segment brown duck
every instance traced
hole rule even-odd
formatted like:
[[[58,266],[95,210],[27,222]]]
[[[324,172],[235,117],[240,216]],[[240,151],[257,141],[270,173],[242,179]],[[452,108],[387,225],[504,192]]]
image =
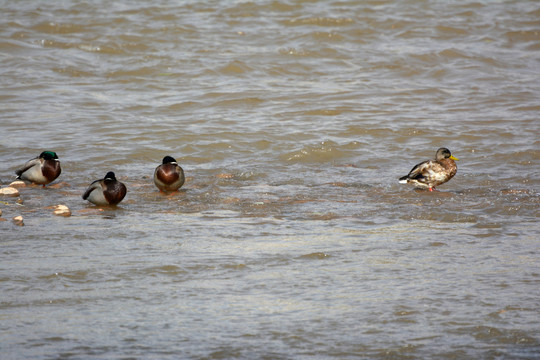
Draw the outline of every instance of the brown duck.
[[[61,171],[60,162],[56,153],[52,151],[43,151],[39,156],[26,162],[25,165],[16,171],[17,179],[28,181],[37,184],[45,186],[55,180],[60,175]]]
[[[125,196],[127,192],[126,186],[116,179],[114,172],[108,172],[105,177],[105,178],[97,180],[91,183],[83,195],[82,198],[91,202],[96,205],[115,205],[121,202]]]
[[[453,161],[458,161],[459,159],[451,155],[451,151],[446,148],[439,148],[436,153],[435,159],[425,161],[414,166],[408,175],[404,176],[399,179],[399,183],[410,183],[422,188],[426,188],[430,191],[434,191],[435,187],[445,183],[451,179],[457,173],[457,164]]]
[[[165,156],[163,159],[162,164],[156,167],[154,174],[154,182],[157,187],[160,191],[165,192],[177,191],[185,182],[185,178],[183,169],[179,166],[177,162],[173,157],[169,156]]]

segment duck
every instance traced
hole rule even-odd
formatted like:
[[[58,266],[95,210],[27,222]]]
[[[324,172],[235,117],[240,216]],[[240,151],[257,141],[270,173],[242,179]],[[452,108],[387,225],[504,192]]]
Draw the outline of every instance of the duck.
[[[96,180],[90,184],[82,196],[83,200],[87,200],[96,205],[102,206],[107,205],[116,205],[123,200],[127,192],[126,186],[121,182],[116,179],[115,173],[110,171],[105,176],[103,179]]]
[[[153,179],[156,186],[161,192],[169,192],[176,191],[185,183],[185,178],[183,169],[179,166],[177,162],[173,157],[169,156],[165,156],[162,161],[162,164],[156,167]]]
[[[16,171],[17,179],[30,182],[36,184],[45,186],[58,178],[61,173],[61,169],[60,162],[55,151],[43,151],[39,156],[26,162],[25,165]]]
[[[455,162],[459,160],[458,158],[454,157],[448,149],[443,147],[438,149],[434,160],[428,160],[420,163],[414,166],[408,175],[399,178],[399,183],[409,183],[421,188],[427,189],[431,191],[435,190],[435,187],[448,182],[457,173],[457,166]]]

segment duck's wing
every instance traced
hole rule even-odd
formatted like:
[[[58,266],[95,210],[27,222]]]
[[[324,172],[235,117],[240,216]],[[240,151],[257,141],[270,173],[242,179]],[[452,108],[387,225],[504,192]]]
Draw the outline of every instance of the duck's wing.
[[[414,166],[409,173],[409,174],[399,179],[401,180],[399,181],[411,179],[417,180],[421,180],[424,176],[426,172],[429,168],[433,162],[432,160],[428,160]]]
[[[35,166],[41,166],[41,159],[37,157],[35,158],[30,160],[26,162],[24,166],[20,168],[15,172],[18,178],[25,172],[31,168]]]
[[[433,160],[429,160],[421,163],[415,166],[409,173],[406,178],[411,180],[415,180],[419,182],[430,183],[436,181],[441,181],[446,175],[446,170],[442,164],[437,161]]]
[[[86,200],[94,190],[99,190],[102,188],[101,181],[103,180],[97,180],[93,182],[92,182],[86,190],[82,197],[84,201],[85,200]]]

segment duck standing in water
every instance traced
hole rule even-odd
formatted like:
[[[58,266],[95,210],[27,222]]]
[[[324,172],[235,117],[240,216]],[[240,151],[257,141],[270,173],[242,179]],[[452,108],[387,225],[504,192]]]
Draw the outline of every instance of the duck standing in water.
[[[21,168],[16,171],[17,178],[26,181],[45,186],[55,180],[60,175],[61,171],[60,162],[56,153],[52,151],[44,151],[39,155],[40,156],[30,160]]]
[[[114,172],[108,172],[105,177],[105,178],[92,182],[85,192],[82,197],[85,200],[87,200],[96,205],[115,205],[121,202],[125,196],[127,192],[126,186],[116,179]]]
[[[167,192],[176,191],[185,183],[185,178],[183,169],[179,166],[177,162],[173,157],[169,156],[165,156],[163,159],[162,164],[156,167],[153,178],[154,182],[158,189],[162,192]]]
[[[399,183],[410,183],[422,188],[426,188],[430,191],[434,191],[435,187],[447,182],[457,173],[457,164],[453,161],[458,161],[459,159],[451,155],[451,151],[446,148],[438,148],[436,155],[435,160],[428,160],[418,164],[412,168],[408,175],[404,176],[399,179]]]

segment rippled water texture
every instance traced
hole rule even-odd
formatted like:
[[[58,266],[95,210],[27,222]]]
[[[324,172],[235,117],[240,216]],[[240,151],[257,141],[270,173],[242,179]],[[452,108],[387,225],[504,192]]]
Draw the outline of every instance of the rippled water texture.
[[[0,351],[2,359],[294,359],[315,357],[341,359],[540,359],[540,269],[539,265],[540,151],[540,4],[536,1],[163,1],[0,1],[0,180],[4,187],[13,180],[16,168],[45,149],[58,152],[63,172],[49,187],[23,186],[18,197],[0,197]],[[418,191],[397,181],[419,162],[433,157],[442,145],[459,158],[457,176],[434,192]],[[81,199],[86,186],[112,170],[129,190],[119,207],[100,209]],[[165,155],[174,156],[185,170],[186,182],[180,193],[164,195],[152,184],[153,171]],[[71,217],[54,216],[53,206],[65,203],[72,211]],[[22,215],[25,226],[17,226],[11,218]]]

